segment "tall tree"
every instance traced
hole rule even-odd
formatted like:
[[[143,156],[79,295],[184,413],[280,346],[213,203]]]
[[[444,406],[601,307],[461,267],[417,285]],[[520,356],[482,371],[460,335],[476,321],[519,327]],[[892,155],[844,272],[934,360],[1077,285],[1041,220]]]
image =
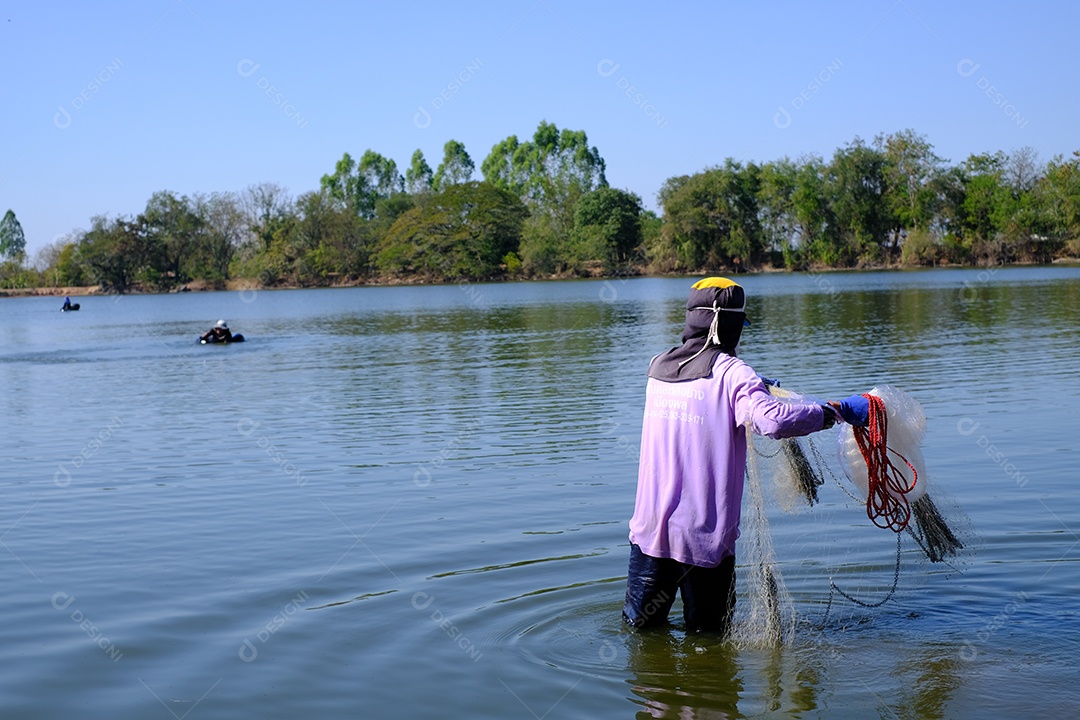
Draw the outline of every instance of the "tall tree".
[[[801,250],[802,262],[808,264],[820,263],[831,265],[839,263],[839,232],[826,192],[826,164],[820,156],[810,155],[799,159],[796,172],[796,185],[792,195],[792,207],[796,224],[795,229]]]
[[[516,250],[527,210],[518,198],[508,191],[483,182],[474,181],[451,186],[400,216],[379,243],[376,264],[385,276],[411,274],[443,279],[483,279],[497,276],[502,272],[500,266],[508,254]]]
[[[417,149],[412,156],[410,166],[407,170],[405,176],[406,191],[415,195],[430,191],[434,183],[432,170],[426,161],[421,150]]]
[[[1002,228],[1004,218],[1011,212],[1011,194],[1004,180],[1005,167],[1007,159],[1003,152],[992,154],[987,153],[969,156],[964,165],[965,182],[961,223],[962,231],[976,241],[990,241],[995,239]]]
[[[368,206],[373,217],[377,201],[388,198],[397,193],[404,192],[404,179],[399,172],[395,162],[370,149],[365,151],[358,164],[357,169],[360,176],[364,179],[364,183],[368,190]]]
[[[26,241],[23,229],[13,210],[8,209],[0,223],[0,257],[17,260],[21,260],[25,252]]]
[[[565,260],[571,255],[565,245],[574,228],[574,214],[577,202],[586,193],[607,185],[604,161],[596,147],[590,147],[584,131],[560,130],[552,123],[541,121],[532,139],[521,144],[514,135],[496,144],[481,166],[486,181],[520,196],[531,212],[523,231],[521,252],[526,268],[533,272],[549,273],[565,269]]]
[[[163,274],[158,283],[164,287],[190,279],[189,264],[203,239],[203,219],[194,212],[190,200],[185,196],[178,196],[168,191],[160,191],[153,194],[137,221],[152,253],[150,266]]]
[[[398,171],[395,162],[370,149],[364,152],[358,163],[346,152],[336,165],[334,173],[325,175],[320,179],[320,189],[325,190],[330,199],[351,210],[361,217],[367,219],[375,218],[378,202],[400,192],[404,192],[405,180]]]
[[[674,269],[694,271],[706,267],[728,267],[737,269],[761,262],[763,249],[759,213],[758,196],[760,183],[759,170],[753,163],[745,167],[729,157],[723,166],[715,167],[676,183],[677,188],[664,193],[664,214],[663,243],[673,255],[669,262]]]
[[[796,189],[798,167],[786,157],[778,161],[766,163],[760,167],[759,178],[758,201],[760,208],[760,222],[764,245],[772,252],[784,252],[786,256],[791,256],[793,244],[796,234],[796,223],[793,198]],[[794,264],[793,257],[790,264]]]
[[[443,160],[438,167],[434,175],[434,187],[438,190],[442,191],[453,185],[469,181],[472,177],[475,167],[463,144],[452,139],[445,144]]]
[[[884,155],[867,145],[857,136],[847,147],[837,150],[827,169],[826,192],[842,243],[842,254],[839,260],[844,263],[873,262],[880,260],[883,245],[887,242],[892,225],[890,213],[886,203],[887,183],[885,176],[885,160]]]
[[[200,219],[203,227],[203,236],[198,248],[193,271],[199,277],[212,280],[225,280],[229,278],[229,270],[231,262],[238,248],[253,235],[248,219],[242,209],[238,197],[232,193],[214,193],[208,196],[196,195],[193,199],[193,210]]]
[[[943,170],[943,161],[933,151],[933,147],[924,136],[910,129],[887,135],[879,135],[875,140],[875,151],[883,157],[882,173],[885,179],[885,189],[887,204],[890,213],[892,250],[897,251],[902,233],[917,230],[928,230],[938,209],[934,180]]]
[[[1032,190],[1042,175],[1038,162],[1038,153],[1036,149],[1030,146],[1024,146],[1010,154],[1004,168],[1006,180],[1016,195]]]
[[[371,190],[368,186],[366,176],[358,172],[356,162],[347,151],[335,165],[334,173],[323,175],[320,181],[320,188],[326,191],[331,199],[344,207],[361,216],[370,217],[374,209],[373,203],[369,202]]]
[[[579,261],[599,261],[604,270],[610,272],[616,267],[628,263],[633,253],[642,243],[641,217],[642,213],[641,199],[635,194],[606,186],[585,194],[578,203],[575,214],[575,224],[571,248],[572,256]]]
[[[92,229],[84,234],[79,243],[77,254],[89,277],[107,291],[122,293],[127,292],[150,266],[153,253],[141,228],[140,223],[121,218],[111,221],[101,215],[92,219]]]
[[[482,165],[485,180],[523,196],[527,200],[538,202],[559,202],[569,194],[577,196],[606,185],[605,162],[596,147],[590,147],[584,131],[560,130],[552,123],[541,121],[531,141],[521,144],[514,135],[496,144]]]
[[[287,224],[293,202],[285,188],[275,183],[262,183],[249,186],[242,194],[240,204],[249,222],[251,231],[259,240],[264,251],[269,251],[275,234],[283,225]]]

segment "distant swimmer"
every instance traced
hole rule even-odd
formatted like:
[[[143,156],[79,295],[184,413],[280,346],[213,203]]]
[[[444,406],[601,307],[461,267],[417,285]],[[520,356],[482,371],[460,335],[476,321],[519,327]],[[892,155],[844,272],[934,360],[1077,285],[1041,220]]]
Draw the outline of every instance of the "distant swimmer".
[[[200,342],[205,344],[243,342],[244,338],[242,334],[233,334],[224,320],[219,320],[214,326],[200,337]]]
[[[63,304],[61,310],[65,312],[70,311],[76,311],[80,309],[80,305],[77,303],[71,303],[70,298],[66,296]]]

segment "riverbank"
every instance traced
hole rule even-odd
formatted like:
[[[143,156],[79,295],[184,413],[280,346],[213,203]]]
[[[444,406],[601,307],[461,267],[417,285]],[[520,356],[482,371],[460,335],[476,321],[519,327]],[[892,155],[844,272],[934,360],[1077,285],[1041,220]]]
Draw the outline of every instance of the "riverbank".
[[[597,273],[586,277],[574,274],[554,274],[542,277],[514,277],[484,281],[442,280],[420,276],[404,278],[371,278],[351,280],[338,279],[324,284],[282,284],[265,285],[252,278],[236,278],[225,281],[194,280],[167,291],[157,291],[132,288],[126,294],[165,294],[181,292],[311,289],[316,288],[339,288],[377,286],[457,284],[483,282],[503,282],[602,279],[621,279],[627,277],[685,277],[710,274],[737,276],[792,273],[808,273],[812,274],[902,270],[985,268],[985,265],[944,264],[932,267],[917,267],[883,264],[878,266],[863,266],[851,268],[814,267],[795,271],[786,268],[762,267],[750,271],[716,270],[704,270],[673,273],[648,273],[641,270],[625,274],[607,276]],[[95,285],[87,286],[13,288],[0,289],[0,297],[66,296],[73,297],[113,294]],[[1080,266],[1080,258],[1069,257],[1056,259],[1050,265]],[[1011,263],[994,267],[1032,267],[1034,263]]]

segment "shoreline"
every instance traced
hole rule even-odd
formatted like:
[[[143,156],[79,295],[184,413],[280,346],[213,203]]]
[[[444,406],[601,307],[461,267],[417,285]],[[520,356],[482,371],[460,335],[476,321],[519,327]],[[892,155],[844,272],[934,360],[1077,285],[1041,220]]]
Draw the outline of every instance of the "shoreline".
[[[610,280],[636,278],[688,277],[716,272],[733,276],[790,273],[806,273],[811,274],[857,272],[949,269],[978,269],[990,266],[949,264],[932,266],[914,266],[888,265],[847,268],[816,267],[797,270],[782,268],[760,268],[750,271],[698,271],[671,273],[642,273],[607,275],[600,274],[584,277],[573,275],[554,275],[543,277],[491,279],[487,280],[434,280],[422,277],[336,282],[323,285],[295,284],[264,285],[251,278],[241,278],[212,282],[199,280],[186,283],[176,288],[162,291],[133,290],[123,294],[136,295],[223,291],[323,289],[361,287],[383,287],[415,285],[445,285],[487,283],[574,280]],[[101,285],[83,286],[15,288],[0,289],[0,297],[80,297],[118,294],[102,290]],[[1061,258],[1047,264],[1027,263],[1013,263],[997,265],[993,267],[1025,267],[1067,265],[1080,265],[1080,258]]]

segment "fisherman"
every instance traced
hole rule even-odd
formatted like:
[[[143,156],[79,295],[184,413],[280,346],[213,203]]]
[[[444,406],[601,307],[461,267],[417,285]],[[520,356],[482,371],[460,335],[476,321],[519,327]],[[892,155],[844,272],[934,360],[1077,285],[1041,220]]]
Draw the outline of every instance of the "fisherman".
[[[727,278],[711,277],[693,284],[687,303],[682,345],[654,357],[649,366],[635,510],[629,526],[631,546],[623,620],[636,628],[665,624],[677,591],[681,594],[687,631],[728,632],[735,601],[735,545],[739,530],[747,448],[744,425],[759,435],[775,438],[802,436],[832,427],[838,419],[864,426],[867,418],[867,400],[857,394],[842,401],[823,404],[774,399],[761,376],[736,356],[746,318],[744,289]]]
[[[233,336],[224,319],[218,321],[214,326],[200,337],[201,342],[214,343],[226,343],[233,340]]]
[[[68,311],[72,309],[72,304],[69,296],[65,296],[64,302],[62,306],[62,311]]]

